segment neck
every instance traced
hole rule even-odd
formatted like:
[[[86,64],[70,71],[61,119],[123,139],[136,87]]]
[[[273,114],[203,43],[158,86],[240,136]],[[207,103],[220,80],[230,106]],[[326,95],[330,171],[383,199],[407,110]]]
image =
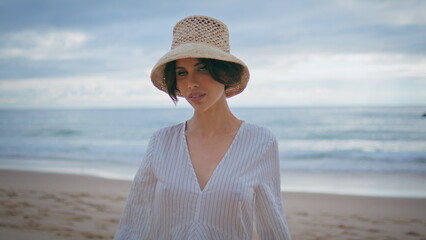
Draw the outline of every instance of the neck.
[[[232,113],[225,99],[221,104],[216,104],[216,106],[212,107],[205,111],[201,112],[195,111],[193,116],[187,123],[187,131],[198,135],[202,137],[212,137],[219,134],[226,134],[236,130],[234,129],[238,129],[242,121],[236,118]]]

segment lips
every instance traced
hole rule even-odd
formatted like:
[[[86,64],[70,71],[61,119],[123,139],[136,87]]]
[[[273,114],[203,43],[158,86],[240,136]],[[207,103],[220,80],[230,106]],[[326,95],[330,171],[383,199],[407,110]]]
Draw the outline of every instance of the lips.
[[[195,92],[193,93],[191,93],[188,97],[189,99],[193,101],[198,101],[200,100],[205,96],[207,95],[205,93]]]

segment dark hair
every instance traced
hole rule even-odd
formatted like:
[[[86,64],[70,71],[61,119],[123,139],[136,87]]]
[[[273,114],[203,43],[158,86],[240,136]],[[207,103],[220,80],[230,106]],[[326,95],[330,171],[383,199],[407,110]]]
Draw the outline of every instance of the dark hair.
[[[231,87],[237,85],[241,81],[241,77],[243,72],[243,66],[239,64],[231,62],[223,61],[214,59],[202,58],[197,59],[202,63],[206,65],[207,69],[214,80],[225,85],[225,90]],[[167,88],[167,92],[170,97],[175,104],[178,101],[176,91],[180,91],[177,89],[176,74],[176,61],[171,61],[166,64],[164,71],[164,81]]]

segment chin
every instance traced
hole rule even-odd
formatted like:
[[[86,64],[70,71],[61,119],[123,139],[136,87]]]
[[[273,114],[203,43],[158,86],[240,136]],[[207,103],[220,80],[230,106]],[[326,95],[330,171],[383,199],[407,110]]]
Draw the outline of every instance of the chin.
[[[196,106],[192,105],[191,106],[193,107],[194,111],[200,113],[204,112],[209,108],[207,108],[203,106],[197,105],[199,106],[195,105]]]
[[[194,110],[195,112],[200,113],[206,112],[211,106],[210,106],[206,104],[190,104]]]

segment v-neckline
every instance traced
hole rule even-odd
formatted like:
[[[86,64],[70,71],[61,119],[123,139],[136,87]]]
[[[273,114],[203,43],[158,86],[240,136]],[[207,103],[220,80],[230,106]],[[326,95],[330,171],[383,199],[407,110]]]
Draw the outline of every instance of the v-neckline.
[[[196,174],[195,170],[193,166],[192,161],[189,150],[189,148],[185,132],[186,128],[186,122],[182,123],[181,133],[183,138],[183,143],[185,147],[185,150],[186,158],[191,169],[192,174],[195,181],[195,183],[199,192],[203,193],[205,190],[210,184],[215,175],[215,174],[223,163],[230,151],[231,151],[234,144],[238,138],[245,122],[243,119],[231,143],[228,147],[225,153],[213,171],[210,177],[205,185],[203,189],[202,190]]]

